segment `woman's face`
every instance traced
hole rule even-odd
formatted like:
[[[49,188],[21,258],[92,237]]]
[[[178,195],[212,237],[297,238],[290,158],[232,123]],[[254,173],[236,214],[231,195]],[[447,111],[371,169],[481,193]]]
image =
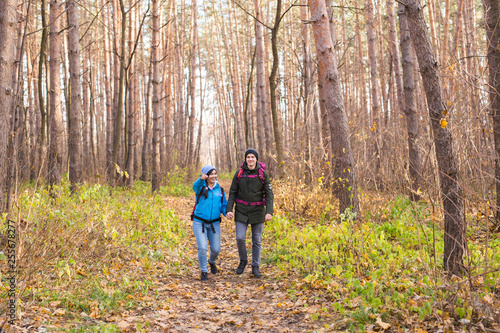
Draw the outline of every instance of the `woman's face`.
[[[211,171],[208,176],[207,180],[209,184],[214,184],[217,178],[217,172],[215,169]]]
[[[255,167],[257,160],[256,156],[253,154],[249,153],[246,157],[246,161],[249,168],[252,169]]]

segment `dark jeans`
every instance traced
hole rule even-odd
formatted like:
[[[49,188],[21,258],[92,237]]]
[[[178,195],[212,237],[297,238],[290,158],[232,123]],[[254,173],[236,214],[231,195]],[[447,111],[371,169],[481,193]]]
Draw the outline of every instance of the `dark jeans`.
[[[252,236],[252,266],[259,266],[260,264],[261,245],[262,235],[264,223],[257,224],[251,224]],[[248,224],[236,221],[236,238],[238,251],[240,260],[248,260],[246,245],[246,232]]]

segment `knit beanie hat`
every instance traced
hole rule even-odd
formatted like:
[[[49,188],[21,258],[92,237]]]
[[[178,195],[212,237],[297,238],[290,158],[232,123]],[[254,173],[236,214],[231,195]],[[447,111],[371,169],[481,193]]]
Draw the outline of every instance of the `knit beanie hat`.
[[[245,160],[248,154],[252,154],[255,155],[255,156],[257,160],[259,159],[258,154],[258,153],[255,149],[251,148],[249,148],[245,153]]]
[[[208,175],[212,170],[216,170],[216,168],[215,167],[210,165],[205,165],[207,166],[203,166],[201,170],[202,172],[202,174],[206,174]]]

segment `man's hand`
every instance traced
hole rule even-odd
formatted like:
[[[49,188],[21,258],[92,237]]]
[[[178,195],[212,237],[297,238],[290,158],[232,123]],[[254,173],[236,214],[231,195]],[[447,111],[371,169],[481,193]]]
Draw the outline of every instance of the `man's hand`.
[[[233,212],[232,212],[227,212],[226,214],[226,218],[231,220],[232,218],[233,220],[234,214]]]
[[[270,214],[266,214],[265,216],[265,220],[266,222],[271,220],[272,219],[272,215]]]

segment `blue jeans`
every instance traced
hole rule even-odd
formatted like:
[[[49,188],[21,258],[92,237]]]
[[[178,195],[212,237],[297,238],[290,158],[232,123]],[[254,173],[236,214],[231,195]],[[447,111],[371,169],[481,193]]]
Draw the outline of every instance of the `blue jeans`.
[[[209,262],[214,264],[219,254],[221,249],[220,226],[220,222],[213,223],[214,228],[216,232],[213,232],[210,224],[205,224],[205,233],[202,232],[202,221],[193,220],[193,231],[196,239],[198,251],[198,257],[199,265],[201,272],[208,272],[207,267],[207,256],[208,246],[207,239],[210,244],[210,255]]]
[[[261,242],[264,223],[260,223],[251,225],[252,235],[252,261],[251,266],[260,266]],[[249,261],[248,260],[246,245],[246,232],[248,224],[246,223],[236,221],[236,238],[240,261],[241,260]]]

